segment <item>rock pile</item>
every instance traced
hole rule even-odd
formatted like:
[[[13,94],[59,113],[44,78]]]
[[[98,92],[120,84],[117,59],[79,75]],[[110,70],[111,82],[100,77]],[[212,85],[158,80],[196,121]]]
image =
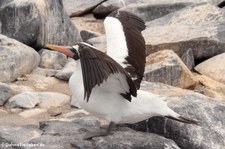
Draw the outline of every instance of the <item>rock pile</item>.
[[[70,0],[42,0],[38,1],[32,0],[9,0],[0,2],[0,136],[1,148],[19,148],[24,149],[31,148],[61,149],[66,148],[70,149],[81,148],[114,148],[119,149],[134,148],[209,149],[222,149],[225,145],[225,80],[224,76],[225,70],[225,10],[221,5],[223,0],[185,0],[181,2],[177,0],[166,0],[162,1],[150,0],[108,0],[84,1],[78,0],[74,2]],[[76,107],[76,103],[70,99],[71,94],[67,83],[76,66],[75,61],[60,53],[43,49],[46,43],[70,45],[82,40],[92,44],[102,51],[106,51],[106,43],[103,26],[103,18],[113,11],[118,9],[133,12],[144,20],[147,26],[143,33],[146,43],[147,50],[145,74],[141,89],[167,97],[169,107],[181,114],[199,120],[203,126],[196,126],[188,125],[160,117],[156,117],[136,124],[128,125],[121,125],[115,128],[114,134],[106,137],[98,137],[90,141],[82,140],[86,133],[99,129],[109,122],[96,118],[85,111]]]

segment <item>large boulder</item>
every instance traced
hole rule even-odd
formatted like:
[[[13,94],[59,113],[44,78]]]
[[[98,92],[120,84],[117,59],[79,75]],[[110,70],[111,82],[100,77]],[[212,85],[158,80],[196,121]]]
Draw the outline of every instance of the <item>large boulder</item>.
[[[15,80],[19,77],[25,74],[30,73],[33,69],[37,67],[40,61],[40,57],[38,53],[33,49],[13,39],[12,39],[0,34],[0,77],[1,75],[0,80],[2,82],[10,82]]]
[[[215,80],[217,80],[217,81],[225,84],[225,75],[224,77],[225,71],[225,53],[221,53],[223,54],[220,54],[209,59],[199,64],[195,67],[195,70],[201,74],[205,75]]]
[[[66,11],[70,17],[79,16],[86,13],[91,10],[104,1],[106,0],[84,0],[86,1],[82,0],[63,0],[63,3]]]
[[[193,76],[189,69],[187,67],[177,55],[171,50],[162,50],[164,51],[159,51],[152,54],[146,57],[146,63],[144,76],[144,80],[154,82],[159,82],[178,87],[183,88],[188,88],[194,85],[195,81]]]
[[[142,32],[146,41],[147,49],[147,54],[161,50],[166,49],[172,49],[180,56],[187,50],[190,48],[192,49],[196,61],[200,61],[208,58],[225,51],[225,39],[224,32],[225,26],[224,28],[225,18],[225,10],[217,7],[210,4],[200,4],[196,5],[190,6],[176,12],[172,13],[160,18],[147,23],[147,29]]]
[[[168,106],[181,115],[187,117],[200,121],[201,126],[186,124],[165,118],[161,117],[157,117],[149,119],[147,123],[145,122],[135,124],[131,127],[137,130],[147,131],[152,133],[156,133],[170,139],[174,140],[180,148],[185,149],[211,149],[224,148],[225,144],[225,131],[224,127],[225,123],[225,103],[221,101],[217,101],[212,98],[210,98],[195,92],[173,87],[158,83],[151,83],[143,82],[142,89],[159,94],[167,97]]]
[[[80,40],[79,34],[76,28],[70,20],[68,15],[66,13],[63,8],[62,0],[38,0],[40,1],[32,0],[23,0],[21,1],[15,0],[7,3],[3,3],[0,9],[0,14],[1,30],[0,28],[1,33],[10,37],[18,40],[25,44],[30,46],[36,49],[40,49],[42,47],[47,43],[62,44],[67,45],[71,45]]]
[[[188,5],[193,4],[205,2],[207,2],[212,3],[216,5],[220,2],[215,2],[216,0],[171,0],[165,0],[161,1],[157,0],[108,0],[102,3],[93,10],[94,15],[97,17],[104,17],[115,10],[122,8],[126,10],[135,12],[135,14],[142,16],[144,16],[148,18],[148,20],[157,18],[177,10]],[[146,9],[148,12],[149,13],[145,13]],[[218,0],[220,1],[222,0]]]

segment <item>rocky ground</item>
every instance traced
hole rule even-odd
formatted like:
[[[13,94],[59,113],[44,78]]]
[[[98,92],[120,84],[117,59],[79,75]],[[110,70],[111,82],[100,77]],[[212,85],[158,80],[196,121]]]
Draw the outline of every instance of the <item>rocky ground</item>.
[[[0,148],[15,149],[26,149],[30,148],[57,149],[99,148],[122,149],[130,148],[173,149],[223,149],[225,145],[225,27],[225,11],[222,0],[165,0],[161,1],[151,0],[94,0],[78,1],[68,0],[42,0],[38,1],[32,0],[9,0],[0,2]],[[103,128],[109,123],[103,119],[96,118],[85,111],[77,108],[75,102],[70,98],[71,94],[67,83],[77,64],[71,59],[60,53],[41,48],[47,43],[71,45],[79,41],[84,41],[92,44],[102,51],[106,51],[106,42],[104,34],[103,19],[111,12],[120,9],[134,13],[145,20],[147,28],[142,32],[146,42],[147,52],[145,74],[141,89],[167,97],[169,106],[177,112],[185,116],[197,119],[201,122],[202,126],[188,125],[160,117],[152,118],[146,121],[131,125],[121,125],[115,128],[114,134],[106,137],[99,137],[89,141],[81,139],[89,132]]]

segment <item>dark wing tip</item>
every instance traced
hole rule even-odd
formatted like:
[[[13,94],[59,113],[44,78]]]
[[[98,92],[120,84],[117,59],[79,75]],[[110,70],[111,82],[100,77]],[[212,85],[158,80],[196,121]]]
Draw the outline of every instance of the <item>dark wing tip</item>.
[[[175,120],[181,122],[188,124],[192,124],[200,126],[202,125],[199,121],[191,119],[192,118],[188,118],[186,117],[180,116],[176,118],[177,117],[167,116],[166,115],[167,118]]]

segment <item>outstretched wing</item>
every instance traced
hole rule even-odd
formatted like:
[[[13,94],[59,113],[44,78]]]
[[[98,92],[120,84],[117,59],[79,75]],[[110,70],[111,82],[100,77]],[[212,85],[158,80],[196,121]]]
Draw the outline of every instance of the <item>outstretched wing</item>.
[[[106,31],[107,45],[107,55],[108,55],[120,64],[129,74],[132,78],[134,82],[137,89],[139,89],[145,68],[145,64],[146,52],[145,41],[141,33],[141,31],[145,29],[145,24],[143,20],[135,15],[131,13],[123,11],[116,11],[107,16],[104,21],[105,31]]]
[[[79,48],[80,57],[81,65],[83,76],[84,89],[85,93],[84,98],[87,98],[87,102],[88,101],[93,88],[97,85],[100,86],[103,82],[107,80],[107,79],[111,74],[120,73],[124,75],[125,75],[126,81],[129,87],[125,93],[121,92],[121,95],[126,99],[130,101],[131,101],[131,95],[133,96],[137,96],[137,91],[135,86],[132,80],[126,71],[115,61],[103,52],[97,50],[93,47],[91,45],[83,44],[80,43]]]

